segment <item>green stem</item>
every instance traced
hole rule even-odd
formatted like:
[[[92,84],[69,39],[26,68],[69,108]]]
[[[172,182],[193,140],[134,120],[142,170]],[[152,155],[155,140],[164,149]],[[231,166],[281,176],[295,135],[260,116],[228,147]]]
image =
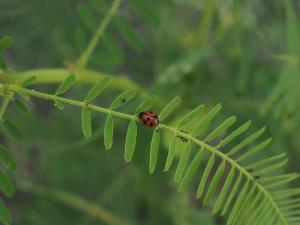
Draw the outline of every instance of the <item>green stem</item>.
[[[272,196],[260,183],[255,181],[254,176],[233,159],[226,154],[214,147],[192,136],[181,131],[176,128],[168,126],[163,124],[159,124],[158,127],[162,129],[166,130],[170,132],[174,135],[178,136],[178,135],[189,140],[197,145],[202,147],[213,154],[218,156],[227,162],[234,167],[248,179],[253,181],[254,185],[265,195],[272,205],[282,221],[285,222],[282,224],[287,224],[287,223],[282,213],[274,200]],[[25,94],[36,97],[48,100],[56,101],[76,106],[83,108],[89,108],[95,111],[107,114],[110,114],[114,116],[129,120],[138,120],[136,116],[123,113],[115,111],[94,105],[86,103],[81,101],[69,99],[57,96],[23,88],[16,85],[8,85],[7,89],[13,92]],[[3,89],[5,87],[0,83],[0,89]]]
[[[94,35],[92,39],[87,47],[79,58],[77,64],[78,67],[81,68],[85,68],[86,65],[91,55],[96,47],[99,40],[103,34],[108,25],[111,20],[113,16],[116,12],[122,0],[114,0],[110,8],[102,22],[99,26]]]
[[[119,218],[110,212],[100,206],[90,202],[77,196],[64,191],[57,190],[51,189],[37,185],[34,185],[26,181],[20,180],[17,183],[19,188],[24,191],[40,195],[44,197],[53,199],[60,202],[77,209],[85,213],[94,218],[104,222],[111,225],[129,225],[129,223],[125,222],[123,219]]]

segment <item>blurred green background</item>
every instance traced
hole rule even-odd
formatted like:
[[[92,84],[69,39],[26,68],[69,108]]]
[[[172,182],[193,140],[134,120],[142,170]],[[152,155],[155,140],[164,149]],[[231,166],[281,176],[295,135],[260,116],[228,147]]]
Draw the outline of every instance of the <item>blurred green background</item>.
[[[237,114],[240,124],[249,119],[253,119],[253,131],[267,124],[267,134],[273,138],[272,146],[264,153],[268,156],[286,151],[290,160],[285,170],[299,172],[300,138],[300,89],[300,1],[274,0],[154,0],[150,1],[134,0],[124,0],[93,55],[88,67],[95,70],[118,76],[127,77],[149,93],[157,94],[162,105],[176,95],[182,97],[182,105],[177,112],[177,117],[197,105],[204,103],[211,106],[221,101],[223,108],[221,120],[229,115]],[[108,224],[103,220],[90,215],[84,210],[80,210],[61,199],[78,196],[109,211],[109,215],[124,222],[118,224],[171,225],[225,225],[224,218],[214,216],[194,198],[195,186],[183,193],[177,193],[172,176],[162,172],[166,154],[166,146],[161,145],[158,169],[153,175],[148,175],[148,156],[151,134],[150,129],[139,129],[137,148],[133,163],[126,165],[122,157],[127,124],[122,121],[116,121],[114,144],[110,153],[104,150],[102,134],[105,117],[96,113],[93,126],[95,133],[92,139],[84,140],[81,133],[80,112],[75,108],[68,106],[61,112],[47,102],[35,99],[31,104],[31,114],[25,117],[9,107],[7,115],[19,123],[25,137],[19,142],[4,134],[0,140],[12,149],[17,163],[18,170],[12,176],[45,186],[45,190],[27,189],[16,183],[17,192],[13,198],[7,201],[14,217],[14,224],[39,225],[67,224],[78,225]],[[77,1],[73,0],[0,0],[0,36],[12,36],[13,44],[6,55],[7,64],[12,71],[21,71],[39,68],[61,68],[74,63],[92,36],[96,26],[103,18],[112,1],[106,0]],[[96,104],[108,106],[119,89],[107,91]],[[73,98],[81,98],[88,89],[87,85],[79,84],[67,96]],[[36,87],[47,92],[55,90],[55,85],[44,85]],[[132,112],[131,104],[123,111]],[[174,115],[170,122],[177,119]]]

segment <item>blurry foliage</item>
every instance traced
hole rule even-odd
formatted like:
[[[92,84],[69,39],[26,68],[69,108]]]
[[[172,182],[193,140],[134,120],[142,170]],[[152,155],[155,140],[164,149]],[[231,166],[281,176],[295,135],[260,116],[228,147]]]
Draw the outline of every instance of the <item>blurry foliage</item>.
[[[148,1],[131,0],[123,2],[117,15],[113,18],[91,58],[89,67],[102,72],[113,74],[126,74],[132,80],[142,85],[149,92],[160,96],[159,105],[166,105],[171,96],[181,95],[183,104],[176,114],[180,116],[201,103],[212,105],[222,101],[224,110],[216,122],[224,121],[227,116],[237,113],[242,122],[252,118],[253,130],[260,128],[263,124],[267,125],[267,134],[273,137],[271,149],[263,152],[267,158],[285,150],[290,160],[285,171],[299,171],[300,131],[299,127],[300,83],[299,63],[300,59],[300,29],[299,2],[284,0],[266,1],[214,0],[210,1],[188,0],[158,0]],[[133,163],[125,166],[121,154],[125,140],[124,134],[127,124],[117,119],[115,123],[114,143],[110,152],[104,151],[104,144],[101,137],[105,119],[101,114],[96,116],[93,122],[95,137],[82,141],[81,124],[76,122],[81,114],[66,105],[63,113],[40,100],[34,100],[29,104],[31,115],[24,115],[8,107],[6,114],[8,118],[16,123],[24,136],[20,141],[14,141],[10,135],[2,129],[1,143],[9,147],[17,163],[17,172],[11,175],[15,178],[22,178],[55,189],[69,192],[102,206],[121,218],[141,224],[200,224],[225,224],[225,219],[213,216],[194,200],[194,190],[178,194],[171,176],[163,173],[163,161],[167,156],[167,151],[162,151],[158,161],[158,169],[152,176],[148,175],[148,163],[145,154],[151,135],[149,129],[143,129],[139,134]],[[54,0],[50,1],[40,0],[0,0],[0,37],[11,36],[14,43],[4,56],[10,72],[40,68],[73,66],[77,58],[87,45],[99,22],[103,20],[112,1],[106,0]],[[12,212],[15,224],[106,224],[84,211],[76,210],[57,201],[49,194],[48,199],[18,191],[12,200],[5,200]],[[67,96],[81,99],[88,89],[79,83]],[[95,102],[108,107],[115,94],[114,90]],[[0,79],[10,79],[2,76],[5,67],[0,57]],[[169,139],[165,134],[162,139],[168,149]],[[44,85],[43,90],[54,91],[51,85]],[[177,116],[172,116],[169,121],[178,121]],[[30,192],[39,193],[33,187]],[[293,186],[300,186],[298,180]],[[20,190],[22,185],[16,185]]]

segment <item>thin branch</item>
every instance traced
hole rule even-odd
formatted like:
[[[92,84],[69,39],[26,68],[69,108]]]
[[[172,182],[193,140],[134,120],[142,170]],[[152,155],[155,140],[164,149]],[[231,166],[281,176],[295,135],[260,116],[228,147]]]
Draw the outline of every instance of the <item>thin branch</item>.
[[[102,22],[99,26],[89,44],[82,54],[79,58],[77,62],[78,69],[79,68],[85,68],[85,67],[91,56],[91,55],[95,49],[99,40],[103,34],[109,23],[113,17],[113,16],[116,12],[122,0],[114,0],[110,8]]]

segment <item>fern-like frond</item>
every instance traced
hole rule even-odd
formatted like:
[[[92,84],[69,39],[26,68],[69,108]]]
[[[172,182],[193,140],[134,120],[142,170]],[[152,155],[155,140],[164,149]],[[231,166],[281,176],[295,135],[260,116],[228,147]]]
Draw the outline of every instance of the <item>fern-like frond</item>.
[[[231,129],[236,121],[236,117],[232,116],[222,122],[213,129],[211,127],[221,109],[221,103],[205,112],[205,106],[200,105],[182,117],[174,128],[161,122],[154,130],[149,150],[150,154],[149,167],[150,174],[155,171],[159,153],[160,136],[163,131],[170,132],[172,136],[170,143],[170,147],[165,166],[165,171],[169,170],[174,163],[176,144],[183,142],[183,148],[176,166],[175,181],[179,183],[178,191],[184,191],[190,183],[198,183],[196,197],[203,199],[203,204],[211,206],[214,213],[218,213],[227,217],[227,224],[237,225],[246,223],[259,225],[272,224],[286,225],[299,223],[300,188],[285,189],[290,182],[298,178],[297,174],[271,176],[276,170],[280,169],[288,162],[284,154],[277,155],[258,161],[251,160],[252,156],[264,150],[270,142],[270,138],[255,145],[256,140],[261,138],[265,130],[264,127],[242,139],[238,138],[249,129],[251,122],[247,122],[235,129]],[[127,90],[116,96],[108,108],[96,106],[89,102],[98,97],[110,80],[103,78],[92,87],[83,101],[75,100],[61,97],[56,94],[48,94],[23,88],[16,85],[7,85],[7,89],[12,92],[40,98],[56,102],[77,106],[82,109],[82,125],[84,136],[88,137],[92,135],[91,126],[92,122],[91,111],[94,111],[107,114],[104,132],[104,143],[106,149],[111,149],[113,141],[113,117],[129,120],[125,143],[125,150],[124,157],[126,162],[130,162],[133,157],[137,140],[139,119],[136,114],[132,115],[114,111],[135,97],[135,91]],[[180,98],[175,96],[162,110],[160,114],[160,121],[164,122],[173,113],[180,103]],[[149,96],[137,106],[135,113],[151,108],[157,97]],[[205,168],[200,179],[195,178],[201,165]],[[71,87],[65,83],[61,84],[59,93],[64,93],[65,89]],[[226,177],[224,185],[220,185],[222,177]],[[203,117],[195,120],[200,112]],[[0,83],[0,89],[5,88]],[[193,125],[188,128],[189,122]],[[228,128],[234,131],[227,132]],[[197,150],[194,155],[193,149]],[[220,191],[217,192],[219,186]]]

